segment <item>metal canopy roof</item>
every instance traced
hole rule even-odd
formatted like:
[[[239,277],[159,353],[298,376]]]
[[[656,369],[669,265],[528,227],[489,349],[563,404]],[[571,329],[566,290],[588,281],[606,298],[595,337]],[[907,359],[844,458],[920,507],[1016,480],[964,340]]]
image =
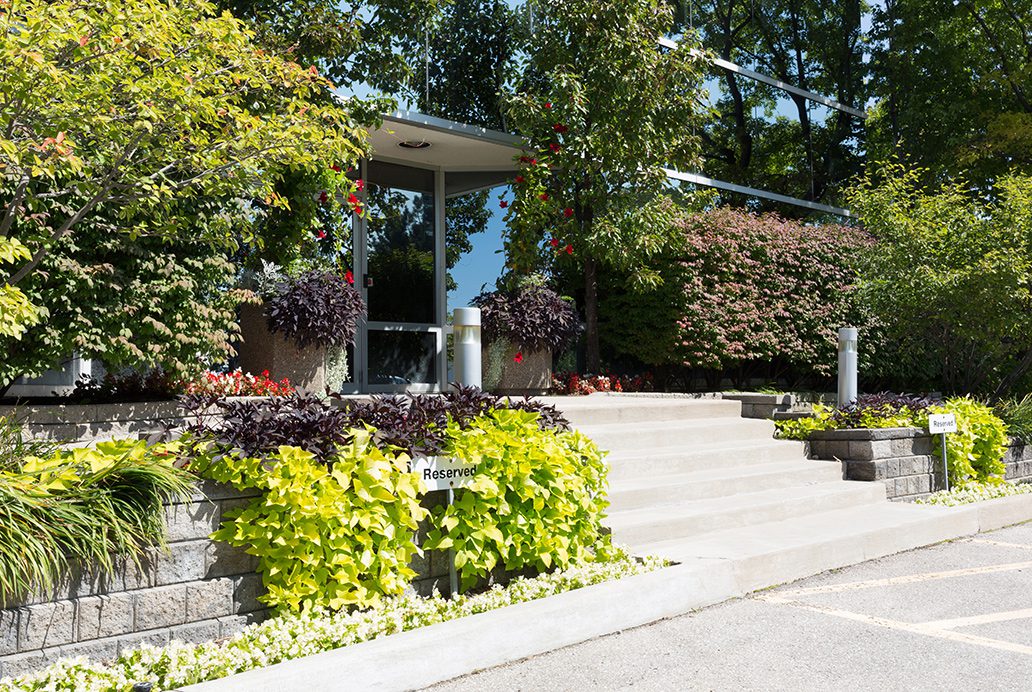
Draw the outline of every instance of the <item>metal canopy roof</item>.
[[[516,160],[520,153],[522,140],[515,135],[463,124],[410,111],[399,111],[384,117],[383,126],[369,133],[373,159],[414,166],[439,169],[445,172],[445,189],[448,197],[507,184],[517,170]],[[696,173],[687,173],[664,169],[669,178],[845,217],[853,216],[848,210],[710,178]],[[431,147],[420,149],[399,147],[401,142],[428,142]]]

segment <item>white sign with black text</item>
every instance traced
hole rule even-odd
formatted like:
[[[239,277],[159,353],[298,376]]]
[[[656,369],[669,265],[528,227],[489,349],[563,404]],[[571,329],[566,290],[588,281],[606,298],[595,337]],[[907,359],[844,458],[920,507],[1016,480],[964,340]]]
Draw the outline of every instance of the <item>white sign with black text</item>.
[[[430,491],[437,490],[446,490],[464,487],[469,485],[476,473],[476,465],[458,458],[438,456],[412,459],[411,467],[414,472],[418,473]]]
[[[955,414],[929,414],[928,419],[928,429],[930,434],[937,434],[954,433],[958,431]]]

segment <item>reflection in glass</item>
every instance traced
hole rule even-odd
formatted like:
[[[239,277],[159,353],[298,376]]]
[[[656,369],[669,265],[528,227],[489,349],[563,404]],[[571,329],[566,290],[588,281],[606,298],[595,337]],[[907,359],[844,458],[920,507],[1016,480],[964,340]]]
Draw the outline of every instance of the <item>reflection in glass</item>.
[[[378,162],[369,162],[367,192],[367,272],[374,284],[368,288],[368,313],[370,321],[435,324],[435,213],[433,172]]]
[[[437,338],[435,333],[420,332],[376,331],[370,330],[367,337],[368,353],[369,385],[382,385],[436,384],[438,379],[436,370]]]

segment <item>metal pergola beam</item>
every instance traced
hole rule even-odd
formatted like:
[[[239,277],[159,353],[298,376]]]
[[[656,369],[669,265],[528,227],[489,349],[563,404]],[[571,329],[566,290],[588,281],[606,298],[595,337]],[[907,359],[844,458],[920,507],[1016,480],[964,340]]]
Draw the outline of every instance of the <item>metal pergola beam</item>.
[[[759,189],[718,180],[694,173],[686,173],[670,169],[664,169],[664,172],[669,178],[694,184],[765,199],[786,204],[805,208],[846,218],[854,218],[853,214],[847,209],[831,206]]]
[[[694,48],[690,51],[695,56],[705,58],[715,65],[729,71],[759,82],[773,86],[784,91],[807,99],[865,120],[867,115],[862,111],[816,93],[802,89],[723,59],[710,56],[704,52]],[[678,43],[666,38],[659,38],[660,46],[670,49],[678,48]]]

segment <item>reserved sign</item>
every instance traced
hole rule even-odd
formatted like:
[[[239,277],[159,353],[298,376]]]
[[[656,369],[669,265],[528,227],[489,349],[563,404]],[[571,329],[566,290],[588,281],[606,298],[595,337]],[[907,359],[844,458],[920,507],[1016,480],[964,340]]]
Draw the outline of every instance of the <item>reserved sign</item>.
[[[476,473],[476,465],[461,459],[441,456],[443,457],[425,457],[412,460],[411,467],[413,471],[419,474],[429,490],[445,490],[465,487],[469,485]]]
[[[930,434],[941,434],[957,432],[958,428],[956,418],[954,414],[929,414],[928,419],[928,429]]]

